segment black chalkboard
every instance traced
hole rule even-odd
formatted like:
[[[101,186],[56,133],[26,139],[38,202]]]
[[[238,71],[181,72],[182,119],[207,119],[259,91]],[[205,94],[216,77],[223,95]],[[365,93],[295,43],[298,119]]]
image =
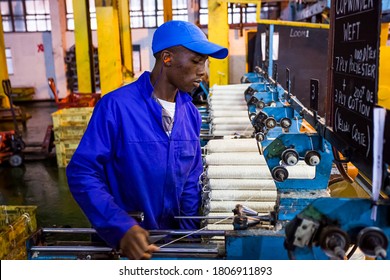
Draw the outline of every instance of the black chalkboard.
[[[387,110],[385,122],[384,139],[383,162],[389,165],[390,165],[390,110]]]
[[[372,165],[373,109],[377,101],[380,21],[380,9],[381,1],[370,0],[366,1],[347,1],[337,0],[332,2],[333,16],[333,25],[332,86],[332,128],[351,148],[350,159],[358,168],[363,173],[370,178],[372,177]]]

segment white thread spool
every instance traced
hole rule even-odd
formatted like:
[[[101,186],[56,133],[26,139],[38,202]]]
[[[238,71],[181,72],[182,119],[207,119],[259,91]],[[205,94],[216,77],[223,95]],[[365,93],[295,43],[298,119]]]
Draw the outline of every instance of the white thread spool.
[[[213,94],[213,95],[209,97],[209,101],[213,102],[214,101],[227,99],[228,100],[240,100],[240,102],[243,98],[244,100],[244,96],[243,92],[239,92],[235,93],[225,93]]]
[[[232,221],[232,218],[234,216],[233,211],[229,211],[231,212],[211,212],[206,216],[211,217],[217,217],[222,218],[231,217],[230,219],[225,219],[228,221]],[[270,213],[266,212],[258,212],[257,214],[258,216],[267,215]],[[207,220],[215,221],[215,219],[209,219]]]
[[[311,179],[315,178],[316,168],[315,166],[311,166],[307,165],[306,164],[305,162],[300,160],[295,166],[285,166],[285,167],[288,171],[289,174],[288,179]]]
[[[220,105],[235,107],[239,105],[242,105],[247,106],[246,102],[245,102],[244,98],[240,99],[234,100],[236,99],[230,100],[231,99],[225,100],[224,99],[212,101],[211,104],[212,107]]]
[[[228,124],[224,124],[220,123],[222,124],[212,124],[213,130],[220,130],[233,131],[237,130],[238,131],[244,131],[250,128],[249,130],[253,130],[253,128],[251,124],[249,123],[242,123],[234,124],[236,123]]]
[[[229,117],[240,117],[247,118],[249,122],[248,112],[249,111],[241,110],[243,111],[228,110],[224,110],[220,111],[216,110],[212,110],[210,113],[210,118],[212,119],[216,118]]]
[[[210,189],[215,190],[224,190],[229,191],[233,189],[237,189],[238,190],[243,189],[252,190],[250,189],[267,190],[275,190],[276,192],[276,187],[275,183],[273,179],[209,179],[208,186],[209,184]]]
[[[266,160],[265,162],[264,156],[261,155],[257,152],[244,152],[240,153],[236,152],[230,152],[228,153],[215,153],[209,154],[205,156],[205,163],[208,165],[266,165]]]
[[[275,203],[276,202],[272,202],[250,201],[218,201],[210,200],[210,212],[228,212],[233,210],[237,204],[242,204],[252,209],[257,212],[268,212],[273,210]]]
[[[240,103],[240,104],[231,105],[223,104],[210,104],[210,111],[241,111],[248,110],[248,106],[245,104]]]
[[[214,136],[217,136],[222,137],[220,136],[226,137],[233,138],[233,137],[238,135],[246,137],[250,137],[252,135],[253,131],[251,130],[216,130],[212,132],[213,137]]]
[[[234,215],[232,211],[228,212],[210,212],[208,215],[208,217],[233,217]],[[231,219],[227,219],[227,221],[231,221]],[[213,220],[212,218],[211,220]]]
[[[232,90],[240,90],[244,91],[252,84],[230,84],[228,85],[215,85],[209,89],[211,90],[209,91],[216,92]]]
[[[272,177],[270,172],[267,166],[240,166],[237,165],[233,166],[209,166],[207,169],[207,178],[228,179],[234,178],[239,179],[271,179]]]
[[[213,125],[222,124],[241,124],[246,126],[251,125],[248,115],[243,117],[213,117],[211,122]]]
[[[249,139],[213,139],[209,141],[208,142],[206,146],[208,153],[221,152],[259,152],[256,139],[251,138]]]
[[[229,230],[233,230],[234,228],[232,224],[225,224],[219,223],[221,224],[208,224],[207,227],[208,230],[225,230],[225,231]]]
[[[211,200],[216,201],[216,200],[225,201],[265,201],[274,202],[276,201],[277,193],[276,191],[249,190],[231,190],[228,192],[224,190],[212,190],[211,193]]]

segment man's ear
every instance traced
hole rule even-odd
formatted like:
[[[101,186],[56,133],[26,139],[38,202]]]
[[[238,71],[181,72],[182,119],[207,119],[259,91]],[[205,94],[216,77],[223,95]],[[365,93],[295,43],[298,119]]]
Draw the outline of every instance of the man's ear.
[[[171,54],[169,52],[165,51],[162,54],[162,60],[165,66],[170,66],[171,64]]]

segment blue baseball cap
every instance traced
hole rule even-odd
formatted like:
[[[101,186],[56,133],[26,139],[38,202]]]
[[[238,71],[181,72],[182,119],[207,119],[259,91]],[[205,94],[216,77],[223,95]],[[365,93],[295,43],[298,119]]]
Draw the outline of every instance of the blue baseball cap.
[[[214,58],[222,59],[228,56],[228,49],[219,45],[213,43],[209,41],[201,29],[194,24],[189,22],[176,20],[165,22],[165,23],[158,27],[153,36],[152,45],[152,50],[154,54],[171,47],[178,46],[182,46],[194,52],[210,56]]]

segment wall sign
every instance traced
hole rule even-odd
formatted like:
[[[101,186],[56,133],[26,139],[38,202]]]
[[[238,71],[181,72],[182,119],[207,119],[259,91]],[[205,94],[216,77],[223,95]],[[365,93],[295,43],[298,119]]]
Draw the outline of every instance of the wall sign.
[[[352,147],[351,162],[371,178],[372,159],[373,119],[373,109],[377,101],[380,21],[380,9],[381,1],[368,0],[364,1],[357,1],[335,0],[332,4],[334,14],[332,70],[332,95],[333,130]]]

